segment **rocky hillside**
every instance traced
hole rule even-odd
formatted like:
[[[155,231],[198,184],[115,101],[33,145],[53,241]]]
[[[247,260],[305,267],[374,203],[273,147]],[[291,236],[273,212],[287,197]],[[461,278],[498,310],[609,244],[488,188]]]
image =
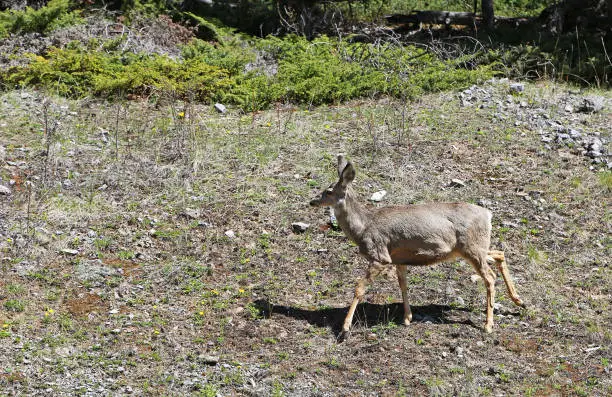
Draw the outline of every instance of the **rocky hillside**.
[[[9,395],[423,395],[558,395],[603,396],[612,393],[610,369],[612,275],[610,257],[612,175],[610,165],[611,92],[579,89],[547,81],[534,84],[495,79],[458,90],[425,95],[412,102],[385,98],[317,108],[278,106],[273,110],[246,114],[231,107],[221,114],[211,106],[165,97],[160,101],[69,100],[30,90],[7,91],[0,98],[0,323],[0,390]],[[346,153],[357,166],[356,190],[365,203],[374,192],[388,191],[380,205],[436,201],[469,201],[488,207],[493,213],[493,247],[505,250],[518,291],[528,309],[515,308],[499,283],[493,334],[482,333],[484,288],[464,261],[408,270],[408,287],[415,320],[409,327],[400,326],[402,313],[398,285],[392,274],[376,281],[359,307],[351,335],[342,344],[336,339],[357,279],[363,275],[366,264],[324,211],[310,208],[307,202],[336,178],[333,161],[337,152]]]

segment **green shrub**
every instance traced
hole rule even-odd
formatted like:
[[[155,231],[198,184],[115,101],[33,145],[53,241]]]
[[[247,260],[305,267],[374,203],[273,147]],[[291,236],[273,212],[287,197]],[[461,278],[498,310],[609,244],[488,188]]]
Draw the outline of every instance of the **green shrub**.
[[[232,74],[239,74],[243,72],[247,63],[255,61],[256,55],[252,48],[249,48],[247,43],[237,40],[214,44],[201,40],[196,39],[189,44],[182,47],[181,52],[184,59],[189,60],[197,60],[201,62],[227,70]]]
[[[30,65],[0,71],[0,81],[9,87],[32,86],[49,90],[57,94],[71,97],[124,95],[131,94],[144,96],[166,92],[176,96],[204,102],[219,101],[236,105],[247,112],[266,108],[277,102],[317,105],[328,103],[337,103],[355,98],[388,95],[404,98],[412,98],[423,92],[461,88],[493,76],[495,61],[483,66],[487,58],[474,56],[451,60],[442,60],[424,50],[409,46],[384,45],[377,46],[323,37],[311,42],[301,37],[289,36],[282,39],[273,37],[250,43],[236,36],[222,43],[212,44],[197,39],[182,48],[183,60],[176,60],[164,55],[123,53],[118,50],[121,43],[116,39],[103,42],[94,38],[86,48],[75,42],[62,49],[52,48],[44,56],[29,55]]]
[[[224,89],[229,82],[227,72],[220,68],[195,61],[178,62],[162,55],[110,54],[78,48],[68,48],[62,49],[52,48],[45,57],[30,55],[31,63],[26,67],[3,72],[0,76],[3,82],[10,86],[33,86],[50,90],[60,95],[72,97],[83,97],[89,95],[107,96],[119,93],[128,94],[147,95],[157,91],[171,91],[180,96],[191,95],[197,100],[205,101],[209,99],[213,92]]]
[[[58,28],[78,24],[84,22],[80,10],[71,11],[72,3],[70,0],[50,0],[47,5],[36,10],[27,6],[25,10],[9,10],[0,12],[0,38],[6,37],[9,33],[32,32],[48,33]]]

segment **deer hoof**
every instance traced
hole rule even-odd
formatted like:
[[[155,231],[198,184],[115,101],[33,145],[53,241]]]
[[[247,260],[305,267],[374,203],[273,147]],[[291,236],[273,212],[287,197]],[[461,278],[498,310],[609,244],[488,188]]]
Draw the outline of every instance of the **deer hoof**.
[[[339,334],[337,338],[337,340],[340,344],[341,343],[348,339],[349,335],[349,331],[347,330],[342,330]]]

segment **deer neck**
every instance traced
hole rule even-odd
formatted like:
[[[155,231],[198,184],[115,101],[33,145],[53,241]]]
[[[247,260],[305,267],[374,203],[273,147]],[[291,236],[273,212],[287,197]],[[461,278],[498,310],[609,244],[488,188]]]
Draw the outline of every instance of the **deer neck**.
[[[350,189],[346,192],[345,199],[337,203],[334,207],[334,212],[339,225],[348,238],[357,243],[361,235],[365,229],[371,216],[371,212],[356,200],[353,193]]]

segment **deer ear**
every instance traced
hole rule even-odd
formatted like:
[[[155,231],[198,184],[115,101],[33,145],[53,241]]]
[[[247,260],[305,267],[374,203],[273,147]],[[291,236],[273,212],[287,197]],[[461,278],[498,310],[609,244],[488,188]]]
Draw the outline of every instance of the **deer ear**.
[[[355,176],[355,170],[351,163],[350,162],[346,164],[346,165],[341,173],[340,178],[340,182],[341,186],[346,187],[354,180]]]
[[[341,177],[343,172],[345,168],[348,163],[344,155],[340,154],[338,156],[338,163],[337,168],[338,172],[338,176]]]

